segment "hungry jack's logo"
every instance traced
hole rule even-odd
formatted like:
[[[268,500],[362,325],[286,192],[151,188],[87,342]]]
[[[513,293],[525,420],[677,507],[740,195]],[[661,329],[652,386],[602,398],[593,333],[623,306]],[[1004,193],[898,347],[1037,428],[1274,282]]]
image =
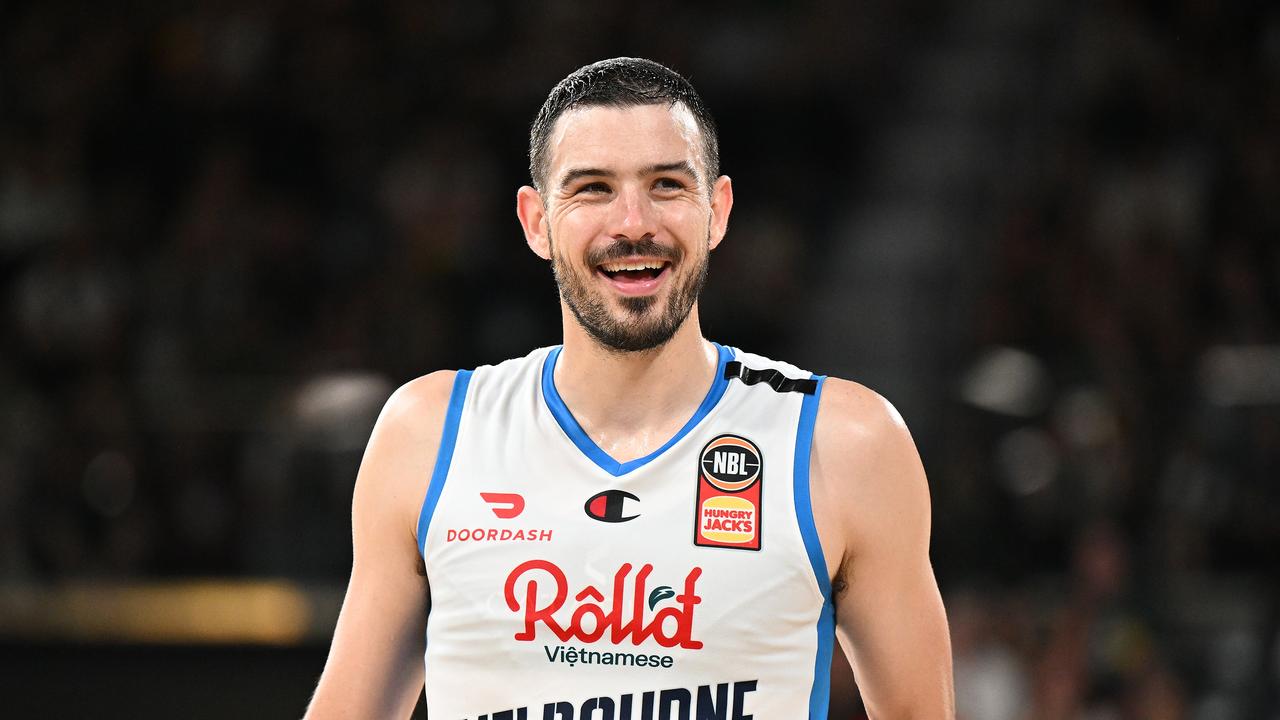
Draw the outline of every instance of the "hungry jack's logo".
[[[694,543],[699,546],[759,550],[761,545],[763,462],[761,451],[752,441],[738,435],[722,434],[707,443],[700,454],[699,461]]]

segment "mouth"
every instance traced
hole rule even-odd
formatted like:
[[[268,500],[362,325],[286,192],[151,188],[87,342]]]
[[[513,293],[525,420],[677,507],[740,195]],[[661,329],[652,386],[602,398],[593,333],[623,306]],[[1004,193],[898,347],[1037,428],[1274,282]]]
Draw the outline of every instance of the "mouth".
[[[650,258],[639,258],[610,261],[596,265],[596,272],[621,293],[627,295],[646,295],[655,291],[669,272],[671,265],[670,261]]]

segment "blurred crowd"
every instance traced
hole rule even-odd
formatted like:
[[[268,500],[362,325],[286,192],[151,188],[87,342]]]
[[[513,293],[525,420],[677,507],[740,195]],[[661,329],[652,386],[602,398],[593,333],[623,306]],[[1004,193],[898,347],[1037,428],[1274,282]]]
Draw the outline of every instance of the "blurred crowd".
[[[1061,10],[1032,59],[1040,88],[1015,125],[1015,154],[998,161],[1018,181],[1000,188],[979,247],[984,254],[967,333],[972,344],[958,378],[961,403],[950,409],[935,488],[936,565],[955,580],[951,606],[961,682],[986,688],[964,696],[973,717],[1025,717],[1015,696],[1036,707],[1033,717],[1270,718],[1280,716],[1277,673],[1280,621],[1280,398],[1275,395],[1280,360],[1280,13],[1257,3],[1108,3]]]
[[[904,112],[919,53],[955,42],[999,46],[1024,80],[1013,101],[996,93],[973,100],[1001,151],[974,154],[980,170],[961,224],[946,228],[948,252],[964,255],[944,293],[910,286],[923,313],[948,319],[940,348],[921,341],[909,354],[930,359],[937,396],[909,407],[934,492],[934,561],[952,619],[961,718],[1280,718],[1280,510],[1280,12],[1263,2],[907,2],[860,8],[837,2],[608,5],[222,0],[124,8],[65,2],[0,5],[0,583],[203,575],[276,575],[343,583],[350,563],[348,503],[360,452],[381,403],[396,385],[433,368],[478,366],[557,341],[559,320],[549,271],[525,248],[512,212],[515,188],[524,183],[527,127],[550,85],[580,64],[621,53],[653,57],[690,76],[718,118],[738,200],[729,240],[715,255],[703,320],[710,337],[780,358],[812,345],[800,318],[845,277],[831,269],[847,209],[878,197],[868,159]]]

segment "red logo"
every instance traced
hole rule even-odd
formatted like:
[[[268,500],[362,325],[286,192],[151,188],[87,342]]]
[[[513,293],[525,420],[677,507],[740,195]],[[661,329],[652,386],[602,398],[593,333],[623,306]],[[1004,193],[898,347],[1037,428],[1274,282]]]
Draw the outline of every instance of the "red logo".
[[[653,568],[651,564],[644,564],[635,576],[629,607],[625,607],[627,594],[627,581],[633,567],[630,563],[623,564],[615,574],[611,598],[607,599],[603,592],[589,584],[573,596],[576,604],[565,625],[554,616],[567,602],[569,587],[565,573],[555,564],[546,560],[529,560],[513,569],[505,582],[504,593],[509,610],[524,615],[524,629],[513,636],[518,641],[534,641],[540,622],[563,643],[573,638],[591,644],[608,634],[608,641],[616,645],[628,640],[635,646],[652,637],[662,647],[702,648],[703,642],[693,639],[693,608],[703,600],[696,593],[696,582],[703,571],[695,566],[685,578],[683,593],[673,597],[678,606],[663,607],[645,621],[646,585]],[[538,606],[539,577],[542,572],[553,582],[554,596],[544,605]],[[670,596],[656,591],[650,599],[650,611],[656,602]],[[517,596],[517,583],[526,581],[523,600]]]
[[[532,528],[530,529],[518,528],[514,530],[510,528],[478,528],[446,529],[446,542],[548,542],[552,540],[553,530]]]
[[[626,501],[635,501],[631,504],[639,504],[639,499],[635,494],[621,490],[611,489],[600,492],[588,499],[584,505],[584,510],[588,516],[600,521],[610,523],[619,523],[629,521],[639,516],[639,512],[629,513],[623,508],[629,503]]]
[[[487,493],[481,492],[480,497],[491,506],[492,511],[499,519],[510,519],[519,516],[526,505],[524,499],[520,494],[510,493]]]
[[[739,435],[723,434],[710,441],[702,450],[699,461],[698,486],[695,510],[695,546],[718,547],[759,550],[761,543],[763,464],[761,450],[751,441]]]

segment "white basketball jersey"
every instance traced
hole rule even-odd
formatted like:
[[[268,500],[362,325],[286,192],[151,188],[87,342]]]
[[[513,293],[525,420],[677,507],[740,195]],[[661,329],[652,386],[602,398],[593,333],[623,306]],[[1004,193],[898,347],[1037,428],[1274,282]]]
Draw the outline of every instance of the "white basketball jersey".
[[[526,357],[457,373],[434,473],[418,521],[418,537],[431,592],[425,659],[426,704],[430,720],[787,720],[826,718],[834,631],[830,584],[813,520],[808,483],[809,454],[822,379],[784,364],[718,345],[720,359],[714,382],[693,417],[671,440],[648,456],[619,464],[587,437],[555,390],[553,371],[561,348],[538,349]]]

